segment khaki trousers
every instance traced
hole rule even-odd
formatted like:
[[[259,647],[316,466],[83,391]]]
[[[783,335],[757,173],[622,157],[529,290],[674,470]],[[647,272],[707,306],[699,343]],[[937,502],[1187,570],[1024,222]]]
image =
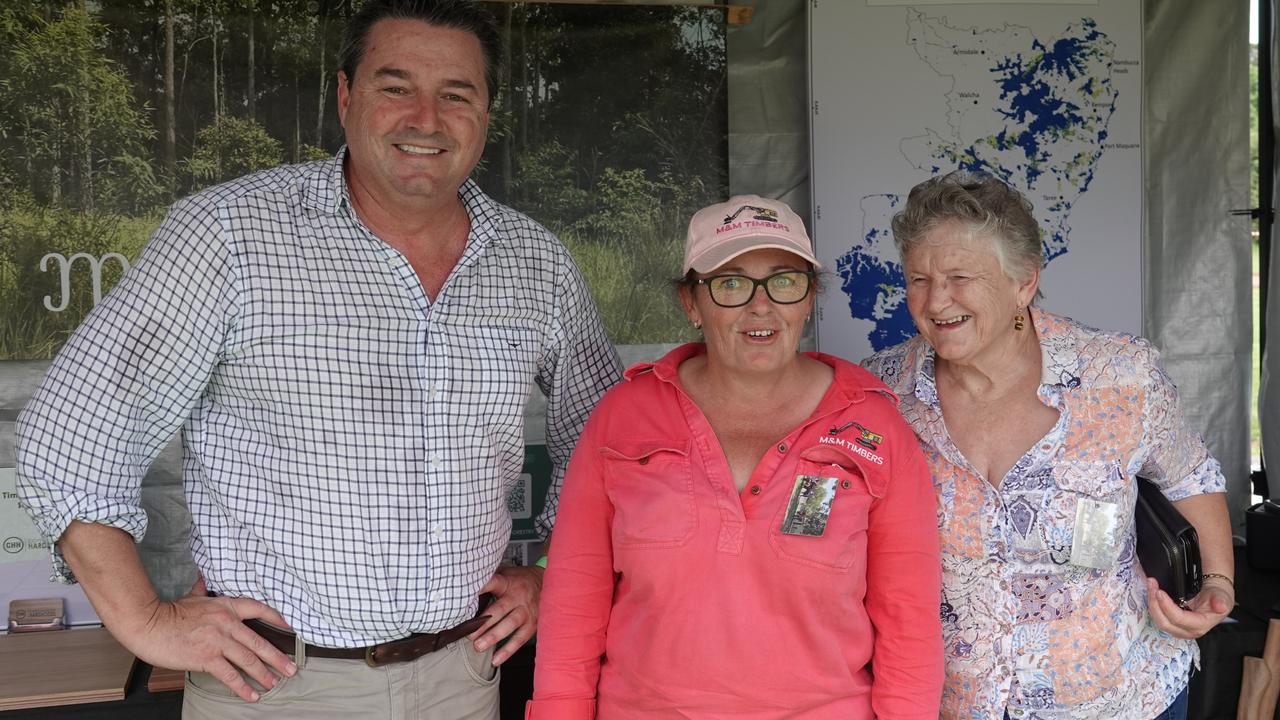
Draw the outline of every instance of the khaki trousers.
[[[408,663],[395,663],[373,668],[361,660],[309,658],[294,677],[280,679],[274,688],[261,694],[257,703],[246,703],[208,673],[187,673],[183,709],[183,720],[409,720],[497,720],[499,716],[498,669],[491,665],[492,648],[484,653],[476,652],[470,640],[464,639]]]

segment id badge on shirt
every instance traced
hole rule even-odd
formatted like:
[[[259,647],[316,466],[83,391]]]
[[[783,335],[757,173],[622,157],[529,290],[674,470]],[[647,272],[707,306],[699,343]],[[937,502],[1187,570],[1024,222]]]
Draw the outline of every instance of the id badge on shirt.
[[[837,479],[800,475],[796,479],[781,526],[781,532],[786,534],[815,537],[823,535],[829,519],[836,490]]]
[[[1091,498],[1078,498],[1070,562],[1078,566],[1105,569],[1111,567],[1119,553],[1120,543],[1120,513],[1118,504],[1096,500]]]

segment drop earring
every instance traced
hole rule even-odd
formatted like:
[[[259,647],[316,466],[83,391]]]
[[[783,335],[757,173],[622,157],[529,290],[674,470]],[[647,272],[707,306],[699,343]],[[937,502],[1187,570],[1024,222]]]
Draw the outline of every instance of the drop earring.
[[[1019,331],[1023,330],[1025,326],[1024,321],[1025,319],[1021,311],[1015,316],[1014,325],[1015,331]]]

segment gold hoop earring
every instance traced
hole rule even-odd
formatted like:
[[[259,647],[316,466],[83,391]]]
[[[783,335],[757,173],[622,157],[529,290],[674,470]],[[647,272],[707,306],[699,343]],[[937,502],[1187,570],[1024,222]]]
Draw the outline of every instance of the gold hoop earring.
[[[1020,311],[1015,317],[1014,323],[1014,327],[1015,331],[1021,331],[1025,328],[1024,321],[1024,316]]]

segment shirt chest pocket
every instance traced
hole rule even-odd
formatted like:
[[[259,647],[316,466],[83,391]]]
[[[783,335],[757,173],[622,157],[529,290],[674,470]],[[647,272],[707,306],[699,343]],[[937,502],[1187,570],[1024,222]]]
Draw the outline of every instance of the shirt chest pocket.
[[[790,485],[787,500],[771,520],[770,542],[777,555],[789,561],[823,570],[845,573],[866,557],[869,511],[877,491],[878,477],[869,475],[852,456],[837,448],[819,447],[803,451]],[[804,477],[817,478],[810,485],[828,490],[830,498],[814,499],[811,493],[806,499],[815,507],[803,511],[810,515],[827,505],[828,514],[822,533],[818,536],[782,532],[789,516],[801,511],[792,507],[796,484]]]
[[[1125,474],[1118,462],[1091,460],[1062,464],[1054,470],[1056,489],[1046,494],[1043,502],[1041,530],[1045,543],[1059,565],[1069,556],[1075,539],[1077,521],[1100,523],[1113,522],[1119,525],[1114,532],[1123,532],[1132,521],[1136,491],[1132,479]],[[1120,538],[1112,538],[1112,545],[1118,545]],[[1120,550],[1114,546],[1110,551],[1113,555]]]
[[[458,368],[456,379],[469,392],[469,400],[491,423],[509,424],[523,417],[523,407],[531,392],[542,348],[540,335],[535,328],[517,326],[460,325],[448,327],[443,337],[442,356],[454,355],[448,360]]]
[[[677,547],[686,544],[693,535],[697,521],[693,492],[693,481],[687,440],[635,440],[613,443],[601,448],[606,492],[614,509],[612,537],[616,547]]]

